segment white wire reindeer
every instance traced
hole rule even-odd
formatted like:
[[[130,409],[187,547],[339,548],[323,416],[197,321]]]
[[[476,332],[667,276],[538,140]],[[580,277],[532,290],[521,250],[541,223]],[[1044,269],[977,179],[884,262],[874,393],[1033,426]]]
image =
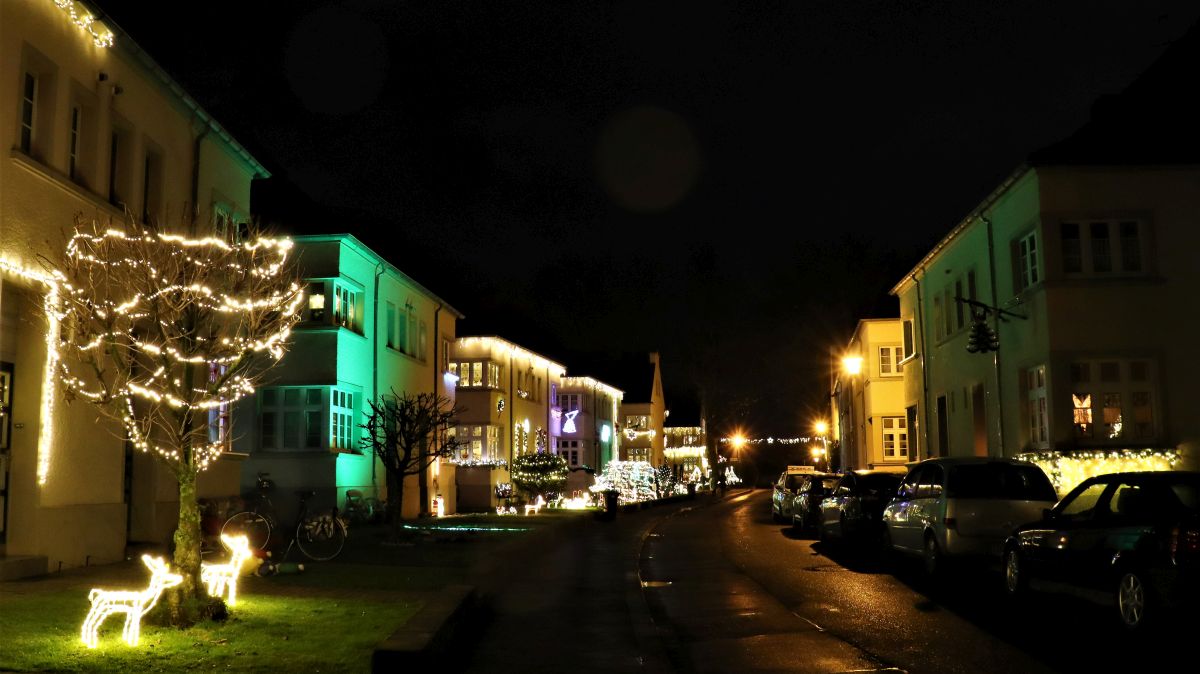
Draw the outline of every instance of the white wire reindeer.
[[[219,564],[212,564],[202,563],[201,574],[201,580],[207,587],[208,594],[212,597],[220,597],[228,591],[227,605],[233,606],[236,602],[237,579],[244,563],[251,555],[248,539],[246,535],[230,536],[226,534],[221,534],[221,539],[226,548],[230,550],[231,556],[229,563]]]
[[[152,573],[149,585],[144,591],[114,591],[98,589],[92,589],[89,594],[91,608],[83,624],[81,636],[88,648],[95,648],[98,644],[97,630],[107,617],[116,613],[124,613],[126,617],[122,637],[129,646],[138,645],[141,618],[154,606],[165,589],[179,585],[183,580],[181,575],[172,573],[162,558],[153,558],[148,555],[143,555],[142,560]]]

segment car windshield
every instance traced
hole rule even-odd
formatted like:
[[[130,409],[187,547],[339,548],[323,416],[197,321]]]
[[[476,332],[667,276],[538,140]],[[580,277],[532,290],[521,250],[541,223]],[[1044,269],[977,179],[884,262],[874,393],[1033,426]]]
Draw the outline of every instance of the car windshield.
[[[787,475],[785,482],[785,489],[792,490],[798,489],[805,478],[803,475]]]
[[[860,480],[860,491],[865,494],[876,495],[889,495],[895,492],[901,480],[899,475],[883,473],[862,476]]]
[[[838,480],[837,478],[825,478],[820,481],[820,486],[823,491],[830,491],[836,484]]]
[[[948,496],[954,498],[996,499],[1057,501],[1056,492],[1043,471],[1038,466],[1013,464],[996,462],[955,466],[951,473],[948,488]]]

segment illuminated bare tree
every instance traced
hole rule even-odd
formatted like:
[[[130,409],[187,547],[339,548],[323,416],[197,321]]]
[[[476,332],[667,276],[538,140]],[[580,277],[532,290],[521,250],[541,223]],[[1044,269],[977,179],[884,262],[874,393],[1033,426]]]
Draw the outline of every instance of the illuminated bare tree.
[[[452,401],[434,393],[398,394],[393,390],[391,396],[369,401],[371,412],[367,422],[361,426],[366,432],[362,446],[372,451],[385,467],[388,491],[387,496],[387,510],[392,522],[394,536],[399,539],[401,532],[404,482],[407,477],[419,475],[440,458],[452,456],[460,445],[453,435],[448,432],[456,423],[456,418],[464,410],[452,406]]]
[[[264,370],[282,357],[292,325],[298,320],[304,293],[288,260],[291,240],[259,236],[238,243],[217,238],[189,239],[133,224],[103,230],[97,223],[77,221],[60,264],[46,264],[57,283],[57,307],[49,307],[50,321],[57,321],[61,345],[55,357],[66,400],[85,400],[95,405],[102,415],[116,421],[135,448],[150,453],[168,467],[178,482],[180,505],[178,526],[174,534],[174,563],[184,574],[184,582],[168,599],[173,623],[184,624],[194,621],[202,589],[200,582],[200,516],[196,493],[197,476],[227,448],[230,404],[251,393]]]

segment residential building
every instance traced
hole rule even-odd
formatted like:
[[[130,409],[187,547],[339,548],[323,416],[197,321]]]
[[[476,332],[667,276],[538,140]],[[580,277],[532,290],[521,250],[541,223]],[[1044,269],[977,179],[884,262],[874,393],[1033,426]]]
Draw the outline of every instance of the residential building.
[[[836,421],[836,438],[840,440],[840,467],[844,470],[869,469],[902,469],[909,458],[909,426],[904,407],[904,387],[902,325],[899,319],[861,319],[842,355],[841,365],[834,378],[831,400],[834,407],[832,416]]]
[[[1193,253],[1200,241],[1194,222],[1200,207],[1200,142],[1193,119],[1179,104],[1193,73],[1199,37],[1193,30],[1122,94],[1100,101],[1089,123],[1068,139],[1033,154],[927,254],[891,291],[900,299],[904,346],[905,403],[910,421],[910,456],[1057,454],[1074,463],[1076,477],[1093,468],[1120,469],[1111,450],[1136,450],[1150,459],[1166,458],[1177,467],[1199,468],[1200,420],[1192,411],[1200,365],[1193,356],[1197,319],[1190,310],[1200,279]],[[966,347],[973,334],[977,346],[991,341],[991,329],[999,348],[971,354]]]
[[[560,435],[554,444],[555,451],[566,460],[570,471],[565,491],[569,493],[579,490],[586,490],[592,485],[593,477],[586,469],[598,474],[606,464],[618,457],[619,435],[616,430],[619,408],[624,392],[590,377],[563,377],[557,399],[561,416]]]
[[[383,465],[363,443],[363,425],[371,413],[371,404],[396,396],[434,393],[454,404],[456,391],[449,373],[449,351],[461,313],[348,233],[294,238],[301,274],[308,286],[308,304],[303,321],[296,326],[289,350],[252,397],[240,402],[234,414],[234,448],[249,455],[241,478],[244,491],[253,491],[257,472],[268,472],[278,491],[272,500],[283,515],[296,512],[295,491],[316,490],[314,507],[344,507],[347,490],[358,490],[364,497],[389,498]],[[435,511],[433,499],[441,499],[443,513],[455,512],[454,465],[435,462],[421,476],[410,476],[403,487],[402,517],[412,518]]]
[[[623,436],[620,443],[620,455],[622,460],[646,461],[657,467],[664,462],[664,427],[667,413],[661,378],[660,357],[656,351],[649,354],[648,367],[643,368],[643,382],[649,385],[647,390],[643,388],[644,398],[634,393],[636,402],[623,402],[620,408],[621,424],[620,431]]]
[[[558,393],[566,370],[564,366],[496,336],[459,337],[451,344],[448,371],[457,377],[457,399],[462,411],[455,435],[462,445],[460,455],[453,460],[457,464],[458,508],[462,511],[489,511],[498,504],[497,486],[511,486],[510,467],[514,458],[524,453],[552,451],[560,439],[562,417],[558,402]]]
[[[119,428],[96,422],[96,411],[84,402],[65,403],[52,375],[46,372],[46,325],[40,317],[45,286],[39,281],[39,257],[56,260],[77,217],[121,224],[130,218],[184,234],[235,237],[250,211],[250,182],[269,173],[125,32],[81,1],[4,0],[0,12],[0,146],[10,149],[0,165],[0,383],[4,410],[0,422],[0,558],[26,557],[24,573],[123,560],[127,541],[166,542],[178,519],[178,493],[175,479],[148,454],[133,451]],[[200,476],[200,497],[236,495],[240,464],[237,457],[228,453]]]
[[[674,426],[664,427],[664,462],[676,468],[681,475],[692,476],[697,468],[701,475],[707,475],[709,471],[706,446],[706,433],[702,424],[698,426]]]

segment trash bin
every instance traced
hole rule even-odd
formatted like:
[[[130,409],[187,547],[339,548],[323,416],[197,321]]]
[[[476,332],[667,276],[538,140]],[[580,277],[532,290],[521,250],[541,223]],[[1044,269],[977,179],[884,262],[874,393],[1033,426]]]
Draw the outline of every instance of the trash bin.
[[[619,491],[615,490],[607,490],[602,492],[604,499],[604,510],[602,514],[602,519],[609,520],[615,519],[617,512]]]

